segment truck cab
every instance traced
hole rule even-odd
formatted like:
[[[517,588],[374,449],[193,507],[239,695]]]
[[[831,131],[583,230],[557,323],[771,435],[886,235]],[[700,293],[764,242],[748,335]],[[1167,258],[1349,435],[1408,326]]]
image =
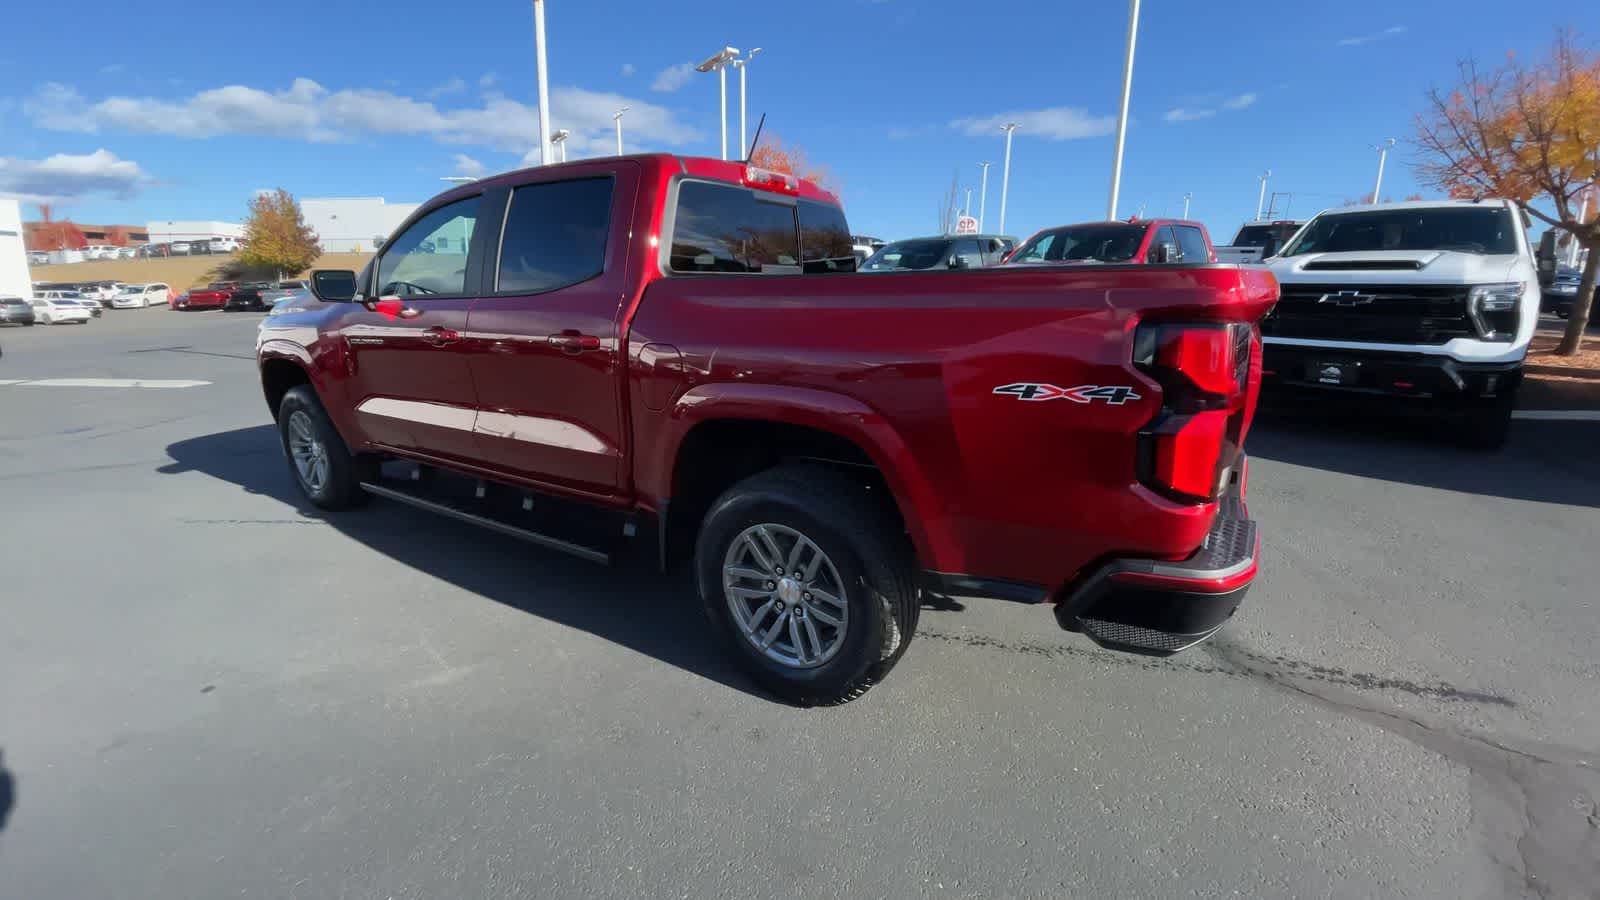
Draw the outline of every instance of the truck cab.
[[[1345,394],[1374,401],[1381,397],[1406,401],[1428,412],[1457,420],[1468,443],[1490,448],[1502,445],[1506,436],[1528,346],[1537,325],[1540,296],[1539,276],[1520,210],[1508,199],[1434,201],[1365,205],[1324,211],[1307,223],[1267,264],[1281,285],[1281,299],[1263,323],[1265,385]]]
[[[1215,247],[1218,262],[1241,264],[1251,264],[1260,263],[1276,254],[1304,224],[1304,221],[1286,220],[1248,222],[1243,225],[1228,245]]]

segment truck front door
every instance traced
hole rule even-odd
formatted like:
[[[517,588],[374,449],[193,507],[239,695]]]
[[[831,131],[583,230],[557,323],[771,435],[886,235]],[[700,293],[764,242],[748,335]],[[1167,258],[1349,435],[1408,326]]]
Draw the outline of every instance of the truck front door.
[[[591,495],[615,495],[622,484],[623,421],[620,391],[625,368],[619,327],[626,282],[624,274],[639,167],[634,163],[606,162],[580,168],[569,166],[553,178],[536,169],[535,180],[490,197],[493,204],[505,203],[501,241],[485,267],[485,294],[470,312],[471,368],[479,405],[475,430],[481,455],[487,465],[522,478]]]
[[[369,297],[397,297],[401,304],[381,304],[375,312],[358,303],[349,304],[338,327],[349,359],[351,397],[359,426],[368,440],[395,448],[468,461],[478,456],[473,430],[477,405],[463,340],[468,314],[478,289],[476,248],[473,241],[482,195],[457,200],[428,212],[388,243],[377,260]]]

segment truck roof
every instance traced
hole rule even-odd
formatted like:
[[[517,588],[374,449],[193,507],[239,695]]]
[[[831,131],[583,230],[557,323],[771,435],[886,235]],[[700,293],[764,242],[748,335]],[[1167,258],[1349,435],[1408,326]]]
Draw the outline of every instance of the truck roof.
[[[1317,215],[1357,212],[1414,209],[1443,208],[1463,208],[1493,206],[1510,207],[1514,205],[1512,201],[1502,198],[1484,198],[1480,200],[1467,200],[1447,199],[1361,204],[1322,210]]]
[[[663,153],[648,153],[619,156],[594,157],[543,166],[528,167],[490,176],[449,189],[433,199],[456,195],[465,196],[489,186],[518,182],[524,174],[533,169],[557,171],[569,170],[580,172],[593,168],[596,164],[624,160],[639,161],[650,167],[677,168],[682,174],[735,184],[745,183],[749,170],[766,171],[749,165],[741,160],[728,160]],[[838,206],[840,201],[836,195],[812,182],[801,178],[794,178],[798,188],[793,192],[799,197]]]

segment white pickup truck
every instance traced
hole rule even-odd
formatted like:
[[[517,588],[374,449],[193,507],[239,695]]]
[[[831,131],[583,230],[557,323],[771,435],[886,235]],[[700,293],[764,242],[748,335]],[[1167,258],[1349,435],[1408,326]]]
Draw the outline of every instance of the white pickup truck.
[[[1242,226],[1229,245],[1213,247],[1218,263],[1245,264],[1257,264],[1270,257],[1291,238],[1305,222],[1292,220],[1250,221]]]
[[[1263,322],[1263,385],[1333,391],[1366,398],[1394,397],[1457,420],[1470,444],[1491,449],[1505,441],[1528,346],[1537,324],[1541,290],[1522,212],[1509,200],[1377,203],[1326,211],[1311,219],[1267,264],[1281,286],[1280,300]]]

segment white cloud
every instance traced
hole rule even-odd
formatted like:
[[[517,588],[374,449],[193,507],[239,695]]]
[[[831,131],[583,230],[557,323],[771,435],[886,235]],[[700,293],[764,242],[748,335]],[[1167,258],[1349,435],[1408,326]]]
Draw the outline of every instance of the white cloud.
[[[455,153],[453,157],[455,171],[460,174],[472,177],[481,177],[487,170],[483,163],[472,157],[462,153]]]
[[[637,70],[635,65],[631,63],[624,63],[621,67],[620,73],[624,77],[630,77],[634,75]]]
[[[271,92],[238,84],[215,88],[178,100],[113,96],[96,102],[85,98],[73,87],[48,83],[23,103],[24,111],[36,126],[49,130],[94,133],[111,131],[193,138],[242,135],[314,141],[340,141],[387,135],[422,135],[442,144],[486,146],[501,151],[523,153],[537,143],[537,108],[490,91],[478,105],[442,110],[429,101],[370,87],[330,91],[312,80],[301,78],[286,90]],[[668,108],[620,94],[559,85],[550,91],[552,127],[569,129],[568,157],[613,152],[612,112],[630,105],[627,123],[630,141],[644,147],[678,147],[700,138],[699,132],[681,122]]]
[[[1337,46],[1355,46],[1390,39],[1406,32],[1407,27],[1399,25],[1386,28],[1381,31],[1368,34],[1344,38],[1337,41]]]
[[[1202,103],[1206,105],[1187,105],[1169,109],[1162,117],[1168,123],[1176,123],[1205,120],[1216,116],[1220,110],[1238,111],[1248,108],[1257,102],[1259,96],[1252,91],[1225,97],[1220,94],[1211,94],[1185,98],[1180,102],[1193,103]]]
[[[1232,110],[1241,110],[1252,106],[1258,99],[1257,94],[1251,92],[1247,92],[1225,99],[1222,104],[1224,108]]]
[[[1084,109],[1065,107],[1054,107],[1030,111],[1017,111],[981,118],[963,118],[952,121],[949,125],[971,136],[989,136],[999,132],[1009,122],[1017,122],[1019,133],[1056,140],[1069,140],[1102,136],[1112,133],[1117,122],[1114,116],[1092,116]]]
[[[110,63],[100,67],[99,71],[103,74],[107,74],[111,75],[123,73],[126,69],[126,65],[122,63]]]
[[[41,160],[0,157],[0,194],[25,202],[42,203],[76,199],[88,195],[106,195],[129,196],[151,180],[136,162],[122,159],[104,148],[85,155],[56,154]]]
[[[498,82],[499,76],[493,72],[487,72],[478,79],[478,85],[483,88],[493,87]]]
[[[695,66],[691,63],[681,63],[669,67],[658,73],[650,87],[651,91],[664,92],[674,92],[685,86],[689,80],[696,72]]]
[[[454,77],[426,92],[428,98],[433,99],[451,94],[463,92],[467,89],[467,84],[461,77]]]
[[[1180,107],[1172,109],[1166,112],[1163,117],[1166,122],[1171,123],[1202,120],[1216,115],[1216,110],[1207,108],[1193,109]]]

